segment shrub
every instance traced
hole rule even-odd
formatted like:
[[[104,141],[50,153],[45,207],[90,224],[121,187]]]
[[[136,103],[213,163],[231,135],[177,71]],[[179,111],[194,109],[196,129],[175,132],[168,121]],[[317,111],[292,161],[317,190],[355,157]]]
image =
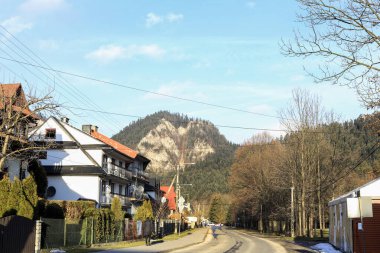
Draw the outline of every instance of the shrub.
[[[17,213],[18,215],[26,217],[30,219],[33,219],[35,215],[35,210],[37,206],[38,201],[37,190],[37,186],[33,178],[29,176],[30,177],[28,177],[22,181],[21,188],[21,196]]]
[[[10,179],[8,177],[4,177],[0,182],[0,218],[4,216],[8,209],[7,208],[7,204],[9,196],[11,185]]]
[[[153,218],[153,212],[151,202],[148,200],[144,200],[143,205],[137,208],[135,216],[134,215],[134,220],[139,220],[144,221],[148,219],[149,218]]]
[[[62,219],[65,217],[65,212],[63,206],[59,205],[59,203],[49,201],[46,204],[44,215],[45,218]]]
[[[42,198],[45,196],[48,183],[47,177],[45,169],[41,166],[38,160],[34,159],[33,160],[29,162],[28,169],[28,171],[33,178],[37,186],[37,195]]]
[[[111,210],[113,213],[115,217],[115,220],[119,221],[124,219],[125,213],[122,209],[122,206],[119,198],[118,197],[114,197],[112,200],[111,206]]]
[[[48,200],[46,206],[45,213],[45,217],[48,218],[65,218],[69,220],[69,222],[74,221],[74,222],[79,220],[80,219],[85,217],[86,210],[95,208],[95,203],[92,201],[74,201],[52,200]]]

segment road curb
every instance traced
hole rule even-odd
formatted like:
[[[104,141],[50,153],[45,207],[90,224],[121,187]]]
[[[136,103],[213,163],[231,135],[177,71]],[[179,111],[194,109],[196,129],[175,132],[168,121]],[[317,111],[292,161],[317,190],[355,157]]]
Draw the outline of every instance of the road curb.
[[[192,243],[193,244],[188,244],[188,245],[175,248],[168,250],[161,251],[157,251],[157,253],[167,253],[178,250],[186,248],[192,246],[197,245],[203,243],[206,239],[206,238],[209,233],[210,230],[209,227],[206,231],[206,232],[202,240],[203,241]]]

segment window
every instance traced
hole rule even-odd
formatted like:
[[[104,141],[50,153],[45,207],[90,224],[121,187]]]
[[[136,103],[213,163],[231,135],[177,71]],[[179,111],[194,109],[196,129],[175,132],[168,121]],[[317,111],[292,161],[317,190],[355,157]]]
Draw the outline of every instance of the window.
[[[111,192],[113,195],[115,188],[115,184],[113,183],[110,184],[111,188]]]
[[[103,155],[103,168],[107,169],[105,168],[107,168],[107,163],[108,157],[105,155]]]
[[[106,182],[104,181],[102,181],[102,190],[103,196],[106,192]]]
[[[119,161],[119,167],[122,168],[122,161]]]
[[[49,128],[45,129],[45,138],[48,139],[55,139],[56,135],[56,129],[54,128]]]
[[[118,192],[121,196],[122,194],[122,185],[119,185],[119,192]]]

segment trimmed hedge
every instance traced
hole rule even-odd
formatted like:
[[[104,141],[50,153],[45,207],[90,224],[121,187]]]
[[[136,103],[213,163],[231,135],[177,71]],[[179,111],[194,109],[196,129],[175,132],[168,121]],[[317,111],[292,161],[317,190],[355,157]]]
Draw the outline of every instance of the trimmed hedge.
[[[95,233],[95,238],[97,243],[107,242],[111,241],[114,241],[116,235],[115,216],[113,212],[110,209],[104,208],[97,209],[93,208],[89,208],[85,213],[84,217],[94,219]]]
[[[16,177],[12,183],[8,177],[4,177],[0,182],[0,200],[2,204],[0,206],[0,217],[3,217],[11,215],[17,215],[25,217],[31,219],[35,218],[36,214],[37,207],[38,201],[37,190],[37,186],[33,178],[29,176],[29,177],[21,181]]]
[[[53,218],[60,219],[65,218],[69,220],[74,220],[72,221],[78,220],[84,217],[85,215],[86,210],[90,209],[95,207],[95,203],[92,201],[74,201],[54,200],[47,200],[46,203],[44,218]]]

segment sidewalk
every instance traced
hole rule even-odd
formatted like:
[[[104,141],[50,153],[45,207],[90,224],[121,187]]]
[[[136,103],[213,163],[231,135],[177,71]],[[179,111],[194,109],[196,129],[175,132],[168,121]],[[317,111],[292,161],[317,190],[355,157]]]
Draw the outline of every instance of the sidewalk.
[[[139,253],[147,252],[145,253],[165,253],[187,247],[197,244],[202,243],[205,239],[209,228],[200,228],[195,231],[191,234],[176,240],[166,241],[154,243],[154,241],[151,246],[140,246],[122,249],[114,249],[105,251],[101,251],[97,253],[122,253],[126,252],[130,253],[134,252]]]

